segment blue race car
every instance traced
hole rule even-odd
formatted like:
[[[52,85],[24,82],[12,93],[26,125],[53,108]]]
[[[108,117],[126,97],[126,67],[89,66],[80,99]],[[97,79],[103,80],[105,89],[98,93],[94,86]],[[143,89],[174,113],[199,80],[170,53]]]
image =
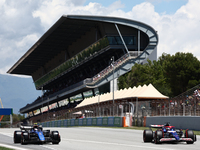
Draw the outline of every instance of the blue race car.
[[[22,130],[18,130],[14,131],[14,143],[28,144],[29,143],[45,143],[52,142],[52,144],[59,144],[60,140],[61,142],[60,136],[58,131],[51,131],[50,133],[50,130],[43,130],[42,126],[35,125],[33,126],[21,126],[20,129]]]
[[[193,144],[196,140],[196,136],[192,130],[186,130],[184,135],[183,137],[183,133],[182,129],[175,129],[175,127],[170,125],[171,124],[167,123],[164,125],[151,125],[152,128],[160,128],[153,132],[151,128],[147,130],[144,130],[143,135],[143,141],[146,142],[154,142],[155,144],[167,142],[186,142],[188,144]]]

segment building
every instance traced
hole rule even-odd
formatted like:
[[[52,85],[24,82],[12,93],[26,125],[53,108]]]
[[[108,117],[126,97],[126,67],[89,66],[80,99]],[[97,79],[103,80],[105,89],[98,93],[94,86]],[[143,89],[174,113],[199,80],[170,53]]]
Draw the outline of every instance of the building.
[[[132,67],[135,63],[146,63],[148,59],[153,60],[157,60],[157,54],[158,36],[156,31],[148,25],[137,21],[122,18],[99,16],[90,16],[64,15],[12,66],[8,71],[9,74],[26,75],[31,76],[35,84],[36,90],[43,90],[43,95],[35,100],[30,104],[24,104],[27,105],[20,109],[20,113],[27,113],[31,116],[56,108],[63,107],[68,108],[75,107],[80,102],[86,98],[101,93],[109,92],[117,89],[117,78],[122,75],[130,71]]]

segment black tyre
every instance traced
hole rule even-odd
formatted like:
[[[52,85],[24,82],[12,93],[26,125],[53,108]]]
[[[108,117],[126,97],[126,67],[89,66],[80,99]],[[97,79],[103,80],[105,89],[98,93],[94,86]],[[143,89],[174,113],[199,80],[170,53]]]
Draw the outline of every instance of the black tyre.
[[[14,131],[14,134],[13,139],[14,143],[20,143],[21,141],[21,131]]]
[[[21,135],[21,143],[22,145],[26,144],[29,139],[29,133],[27,132],[22,132]]]
[[[21,145],[24,145],[25,143],[25,141],[23,135],[21,135]]]
[[[195,136],[192,130],[188,130],[188,128],[185,132],[185,136],[186,138],[190,138],[194,141],[188,141],[185,143],[189,144],[193,144],[195,140]]]
[[[161,144],[160,139],[163,138],[163,131],[159,130],[157,130],[156,132],[155,130],[154,143],[156,144],[160,144],[160,142]]]
[[[143,133],[143,141],[146,142],[152,142],[153,138],[153,131],[151,130],[144,130]]]
[[[195,134],[194,137],[194,141],[197,141],[196,136]]]
[[[60,136],[58,131],[53,131],[51,132],[52,144],[58,144],[60,141]]]

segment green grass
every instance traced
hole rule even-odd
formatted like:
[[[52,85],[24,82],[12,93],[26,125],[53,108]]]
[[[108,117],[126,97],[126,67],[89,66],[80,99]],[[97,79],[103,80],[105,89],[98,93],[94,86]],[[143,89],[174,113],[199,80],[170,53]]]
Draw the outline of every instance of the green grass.
[[[8,148],[4,147],[1,147],[0,145],[0,150],[15,150],[13,149]]]

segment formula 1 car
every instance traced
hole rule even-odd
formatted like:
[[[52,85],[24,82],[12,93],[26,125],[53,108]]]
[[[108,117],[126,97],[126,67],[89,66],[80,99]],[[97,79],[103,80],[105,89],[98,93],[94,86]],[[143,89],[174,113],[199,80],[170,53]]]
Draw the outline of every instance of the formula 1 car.
[[[20,126],[20,129],[22,130],[18,130],[14,131],[14,139],[13,137],[14,143],[28,144],[29,143],[41,143],[41,144],[45,143],[52,142],[52,144],[59,144],[60,140],[61,142],[60,136],[58,131],[51,131],[50,133],[50,130],[43,130],[42,126],[35,125],[33,126]]]
[[[151,125],[152,128],[158,128],[154,133],[151,128],[146,130],[144,130],[143,135],[143,141],[146,142],[154,142],[155,144],[167,142],[186,142],[188,144],[193,144],[196,140],[196,136],[192,130],[186,130],[184,135],[183,137],[183,133],[182,129],[175,129],[175,127],[169,125],[171,124],[167,123],[164,125]]]

